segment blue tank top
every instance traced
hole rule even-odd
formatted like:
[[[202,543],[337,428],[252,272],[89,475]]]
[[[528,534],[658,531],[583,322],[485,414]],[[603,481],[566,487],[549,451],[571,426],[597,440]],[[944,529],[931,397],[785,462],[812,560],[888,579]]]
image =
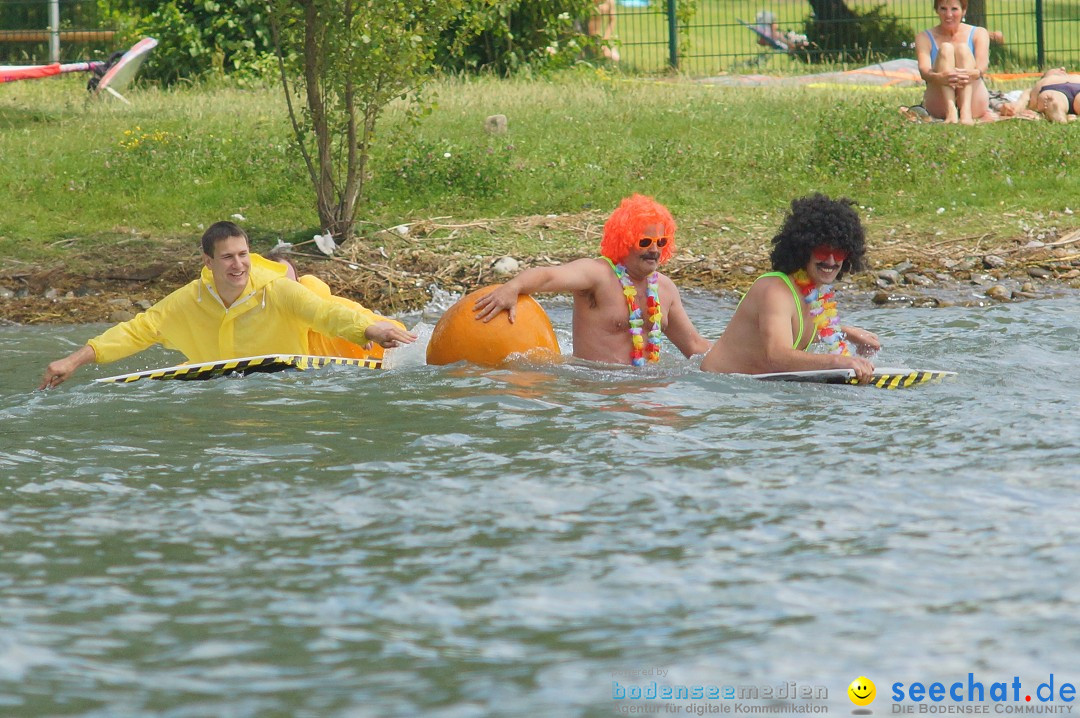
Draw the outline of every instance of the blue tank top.
[[[931,65],[935,64],[939,53],[938,46],[934,37],[930,30],[923,31],[928,35],[931,43],[931,54],[930,52]],[[967,39],[967,43],[972,54],[974,56],[975,52],[974,45],[974,36],[975,26],[972,26]]]

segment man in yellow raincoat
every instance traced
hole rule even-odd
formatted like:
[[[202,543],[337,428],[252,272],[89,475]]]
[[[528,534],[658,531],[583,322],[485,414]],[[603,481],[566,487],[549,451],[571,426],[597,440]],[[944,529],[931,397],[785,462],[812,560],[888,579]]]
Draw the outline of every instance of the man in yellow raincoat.
[[[113,326],[71,354],[48,365],[39,389],[58,386],[82,365],[92,362],[105,363],[118,360],[157,344],[182,352],[190,363],[266,354],[313,354],[309,338],[313,332],[361,345],[375,342],[387,348],[413,342],[417,338],[397,324],[322,297],[286,277],[286,266],[251,253],[246,232],[232,222],[217,222],[202,235],[203,268],[200,277],[177,290],[131,320]]]

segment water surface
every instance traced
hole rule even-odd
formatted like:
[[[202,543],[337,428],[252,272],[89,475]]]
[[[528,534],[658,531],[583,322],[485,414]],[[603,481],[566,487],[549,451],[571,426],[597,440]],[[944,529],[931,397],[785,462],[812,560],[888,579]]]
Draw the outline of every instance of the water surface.
[[[978,308],[918,309],[842,308],[853,322],[877,331],[886,346],[878,363],[956,370],[957,381],[905,391],[772,383],[701,373],[666,346],[661,367],[621,372],[581,366],[425,367],[407,354],[392,371],[327,370],[208,381],[96,385],[91,378],[175,363],[176,357],[158,348],[109,366],[87,366],[59,390],[32,393],[47,362],[76,348],[100,327],[12,327],[0,334],[0,715],[171,716],[615,716],[612,681],[646,684],[638,669],[663,668],[674,685],[776,684],[827,685],[831,713],[850,713],[845,687],[863,674],[878,684],[877,714],[887,713],[889,683],[961,679],[972,671],[986,680],[1080,680],[1080,619],[1077,499],[1072,485],[1080,462],[1080,384],[1074,375],[1080,332],[1080,297]],[[731,316],[732,302],[694,293],[687,308],[705,335],[715,336]],[[564,345],[569,347],[569,304],[546,302]]]

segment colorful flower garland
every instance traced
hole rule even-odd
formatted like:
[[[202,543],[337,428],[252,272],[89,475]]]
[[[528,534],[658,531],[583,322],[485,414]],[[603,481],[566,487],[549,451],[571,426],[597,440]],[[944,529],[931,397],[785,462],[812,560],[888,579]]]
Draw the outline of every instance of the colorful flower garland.
[[[809,307],[809,312],[815,326],[817,337],[827,348],[828,353],[850,356],[852,352],[840,327],[832,285],[818,287],[810,278],[805,270],[800,269],[791,276]]]
[[[613,265],[622,287],[629,311],[629,323],[632,342],[631,362],[634,367],[644,366],[646,362],[659,362],[662,313],[658,289],[658,272],[653,272],[647,279],[647,313],[652,326],[648,334],[648,342],[643,339],[643,327],[644,323],[641,310],[636,300],[636,289],[623,264]]]

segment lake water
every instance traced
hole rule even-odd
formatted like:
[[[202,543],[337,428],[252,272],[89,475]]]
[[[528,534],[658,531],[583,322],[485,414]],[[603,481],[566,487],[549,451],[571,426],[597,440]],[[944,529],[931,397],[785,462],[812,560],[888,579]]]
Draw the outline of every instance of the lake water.
[[[804,703],[755,699],[741,705],[850,714],[847,685],[862,674],[878,685],[874,714],[890,714],[892,683],[1020,680],[1029,694],[1053,672],[1057,684],[1080,681],[1080,524],[1078,516],[1080,297],[974,308],[890,309],[840,305],[846,319],[876,331],[886,345],[877,363],[958,370],[957,381],[907,390],[764,383],[741,377],[705,375],[666,346],[660,369],[614,371],[573,365],[495,370],[422,366],[404,349],[393,371],[328,370],[209,381],[95,385],[91,378],[175,363],[176,356],[157,349],[108,366],[88,366],[54,392],[33,392],[46,363],[74,349],[102,327],[0,327],[0,716],[611,716],[633,708],[701,715],[740,703],[732,700],[637,700],[615,696],[659,686],[797,686],[828,691]],[[732,301],[693,293],[687,307],[705,335],[716,336],[732,314]],[[569,346],[569,304],[546,302],[564,345]]]

